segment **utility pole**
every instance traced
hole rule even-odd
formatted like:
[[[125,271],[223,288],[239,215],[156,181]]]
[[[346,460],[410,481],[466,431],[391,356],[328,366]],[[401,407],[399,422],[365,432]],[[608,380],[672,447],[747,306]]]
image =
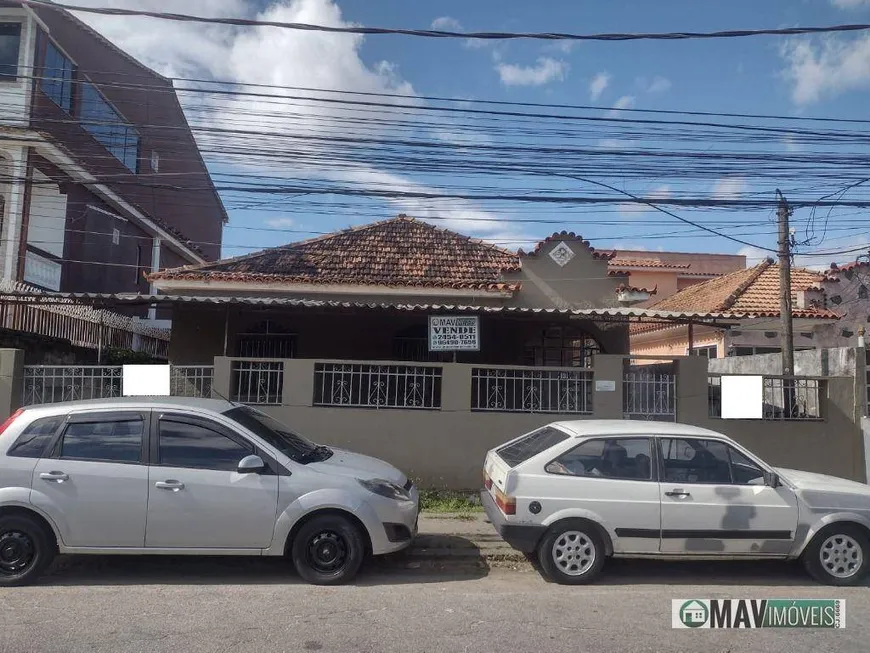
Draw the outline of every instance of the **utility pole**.
[[[779,203],[777,211],[778,233],[778,253],[780,276],[780,295],[782,370],[784,376],[789,377],[794,375],[793,324],[792,313],[791,280],[791,237],[789,225],[789,218],[792,213],[787,201],[779,189],[775,189]]]

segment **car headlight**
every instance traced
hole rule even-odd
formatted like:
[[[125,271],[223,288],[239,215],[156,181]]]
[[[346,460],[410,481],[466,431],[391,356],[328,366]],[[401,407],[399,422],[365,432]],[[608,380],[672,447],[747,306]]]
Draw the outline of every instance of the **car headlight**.
[[[411,497],[409,492],[403,488],[389,481],[382,479],[374,479],[368,480],[358,479],[358,482],[365,488],[373,493],[383,497],[400,501],[410,501]]]

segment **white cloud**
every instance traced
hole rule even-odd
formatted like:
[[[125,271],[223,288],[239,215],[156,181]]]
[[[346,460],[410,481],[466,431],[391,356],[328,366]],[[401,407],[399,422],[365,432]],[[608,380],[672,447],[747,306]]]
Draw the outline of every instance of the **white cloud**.
[[[671,89],[672,85],[670,80],[661,76],[655,76],[646,89],[647,93],[660,93],[665,92]]]
[[[298,223],[292,218],[285,218],[274,218],[265,220],[264,223],[266,225],[273,228],[287,228],[295,226]]]
[[[547,57],[539,57],[534,66],[522,66],[513,64],[499,63],[495,67],[499,74],[502,83],[507,86],[539,86],[554,81],[561,81],[565,79],[569,68],[567,62]]]
[[[796,152],[803,151],[804,148],[802,144],[798,143],[795,139],[793,135],[789,134],[784,136],[781,141],[787,152]]]
[[[445,31],[462,31],[462,25],[458,20],[449,16],[442,16],[433,20],[431,24],[431,29]]]
[[[870,0],[831,0],[831,4],[841,9],[853,9],[866,6],[870,6]]]
[[[630,109],[634,107],[636,102],[636,97],[626,95],[619,98],[614,104],[612,109],[607,113],[608,117],[617,117],[621,115],[622,110],[626,109]]]
[[[578,41],[562,40],[551,44],[546,48],[552,51],[556,51],[565,54],[570,54],[573,50],[577,44]]]
[[[590,99],[593,101],[597,101],[604,91],[608,86],[610,82],[611,76],[608,72],[603,71],[596,74],[592,79],[589,84]]]
[[[159,22],[82,14],[81,18],[139,60],[165,75],[222,80],[239,83],[232,90],[269,93],[268,88],[244,86],[249,84],[336,89],[349,91],[417,95],[394,62],[366,63],[362,58],[363,35],[300,31],[261,26],[249,28],[217,27],[194,23]],[[180,94],[191,125],[228,128],[242,133],[196,134],[202,147],[241,150],[243,155],[210,156],[209,163],[225,174],[250,173],[272,177],[280,181],[285,178],[333,182],[340,186],[437,191],[406,177],[369,167],[353,156],[344,157],[340,149],[312,141],[303,143],[256,134],[261,131],[283,136],[331,136],[348,132],[336,119],[365,119],[374,127],[383,115],[396,116],[389,107],[380,108],[381,114],[366,109],[282,99],[288,92],[278,89],[273,97],[223,96],[216,99],[203,94]],[[335,0],[269,0],[265,3],[242,0],[187,0],[184,12],[207,16],[241,16],[268,21],[308,23],[335,26],[348,26]],[[393,209],[423,218],[436,215],[450,217],[450,227],[489,239],[534,241],[521,231],[467,202],[399,199],[390,201]],[[90,6],[130,7],[129,0],[78,0]],[[166,11],[167,0],[138,0],[137,8]],[[275,157],[276,146],[286,153],[300,152],[293,165]],[[467,218],[490,215],[496,222],[482,223]],[[413,98],[394,101],[401,104],[424,103]],[[450,120],[442,121],[449,133]],[[274,205],[279,206],[283,199],[275,198]],[[293,91],[292,95],[307,95],[301,91]]]
[[[828,38],[820,42],[809,40],[791,40],[781,47],[780,54],[787,65],[782,72],[783,77],[792,84],[792,100],[799,105],[806,105],[846,92],[870,87],[870,34],[855,39],[847,40]]]
[[[748,185],[744,177],[733,176],[731,177],[723,177],[717,180],[714,184],[711,191],[711,198],[718,200],[732,200],[737,199],[748,190]]]
[[[640,214],[655,210],[650,205],[641,203],[631,202],[625,202],[618,205],[617,209],[622,216],[627,216]],[[652,200],[659,199],[667,199],[671,197],[672,193],[669,185],[661,185],[644,195],[644,199]]]

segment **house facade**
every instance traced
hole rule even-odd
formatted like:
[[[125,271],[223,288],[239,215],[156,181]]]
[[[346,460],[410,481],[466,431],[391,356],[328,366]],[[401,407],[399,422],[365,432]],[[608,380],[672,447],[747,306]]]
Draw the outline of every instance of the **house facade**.
[[[161,295],[216,299],[216,303],[180,302],[174,306],[171,361],[188,364],[209,362],[216,354],[249,358],[321,358],[423,362],[448,361],[541,366],[586,366],[594,353],[628,353],[627,321],[579,317],[573,310],[623,308],[627,277],[609,273],[610,252],[598,252],[574,233],[553,234],[528,253],[515,253],[402,215],[392,219],[224,261],[161,271],[147,277]],[[428,344],[429,315],[473,315],[479,324],[479,345],[476,350],[449,352],[430,351]]]
[[[201,263],[219,258],[222,227],[227,218],[170,81],[139,63],[66,11],[44,6],[24,6],[13,0],[1,0],[0,5],[0,119],[0,276],[11,281],[24,282],[44,290],[67,292],[150,292],[144,273],[168,267]],[[134,311],[146,316],[148,306]]]

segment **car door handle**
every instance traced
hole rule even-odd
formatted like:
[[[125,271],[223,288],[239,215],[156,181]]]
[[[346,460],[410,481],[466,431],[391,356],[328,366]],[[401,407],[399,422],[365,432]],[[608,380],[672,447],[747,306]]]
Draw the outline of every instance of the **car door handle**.
[[[50,472],[46,472],[40,473],[40,478],[47,481],[51,481],[61,483],[69,480],[69,475],[63,472],[57,471],[52,471]]]
[[[673,489],[675,490],[665,492],[665,496],[676,497],[688,497],[692,495],[688,492],[681,489]]]
[[[176,492],[185,488],[184,483],[176,480],[168,480],[166,481],[159,481],[154,484],[156,488],[168,490]]]

